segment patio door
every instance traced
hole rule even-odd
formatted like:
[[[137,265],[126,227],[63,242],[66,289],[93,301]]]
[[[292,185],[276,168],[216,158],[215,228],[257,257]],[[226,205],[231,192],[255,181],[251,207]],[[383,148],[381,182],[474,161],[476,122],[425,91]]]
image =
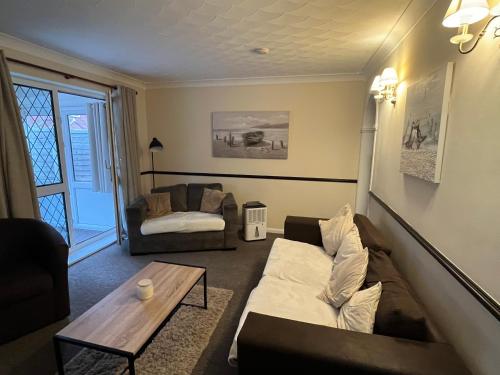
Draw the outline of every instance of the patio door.
[[[71,225],[71,209],[64,156],[64,144],[61,129],[58,118],[58,98],[56,89],[41,83],[34,85],[16,80],[14,86],[20,111],[32,163],[37,193],[42,219],[54,227],[64,238],[71,247],[72,242]]]

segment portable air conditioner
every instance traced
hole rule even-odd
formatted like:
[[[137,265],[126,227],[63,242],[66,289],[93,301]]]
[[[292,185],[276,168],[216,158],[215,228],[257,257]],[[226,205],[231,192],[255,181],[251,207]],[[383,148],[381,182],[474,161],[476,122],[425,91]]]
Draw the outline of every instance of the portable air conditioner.
[[[267,207],[260,202],[248,202],[243,205],[243,227],[244,239],[247,241],[261,240],[266,239],[267,223]]]

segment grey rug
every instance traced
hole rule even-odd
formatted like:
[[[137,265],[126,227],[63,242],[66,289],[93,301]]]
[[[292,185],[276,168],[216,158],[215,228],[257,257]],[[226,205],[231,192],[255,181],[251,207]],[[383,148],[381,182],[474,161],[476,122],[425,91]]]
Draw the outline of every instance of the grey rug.
[[[136,371],[137,375],[189,375],[196,365],[230,300],[233,294],[232,290],[208,287],[208,310],[201,308],[189,306],[181,306],[142,354],[135,362]],[[88,349],[82,349],[65,367],[65,374],[70,375],[115,375],[123,373],[126,369],[127,363],[124,358]],[[182,302],[203,305],[203,287],[195,286],[189,295]]]

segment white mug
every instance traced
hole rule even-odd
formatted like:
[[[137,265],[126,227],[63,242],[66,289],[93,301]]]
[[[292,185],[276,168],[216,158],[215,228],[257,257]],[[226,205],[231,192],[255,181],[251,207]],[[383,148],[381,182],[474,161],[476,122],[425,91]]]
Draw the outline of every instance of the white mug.
[[[141,300],[146,300],[152,297],[154,292],[153,283],[151,279],[142,279],[137,283],[136,288],[136,296]]]

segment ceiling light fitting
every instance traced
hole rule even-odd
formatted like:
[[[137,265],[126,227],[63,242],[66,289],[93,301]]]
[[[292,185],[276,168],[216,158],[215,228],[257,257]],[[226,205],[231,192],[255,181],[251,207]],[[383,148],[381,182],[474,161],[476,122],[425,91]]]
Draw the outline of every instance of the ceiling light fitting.
[[[396,70],[393,68],[389,67],[384,69],[381,75],[377,75],[374,79],[371,86],[370,91],[371,94],[374,94],[374,99],[380,102],[384,100],[387,100],[394,104],[396,103],[396,89],[398,82],[398,76]]]
[[[256,48],[252,50],[253,52],[257,54],[264,55],[269,54],[270,50],[269,48],[263,47],[259,47],[261,48]]]
[[[450,28],[458,28],[459,33],[450,38],[450,43],[458,45],[458,49],[460,53],[465,54],[472,52],[478,44],[481,39],[485,34],[492,21],[500,16],[500,0],[452,0],[450,5],[442,22],[442,26]],[[489,15],[491,15],[491,17],[478,35],[476,40],[469,49],[464,49],[464,44],[471,41],[475,36],[469,32],[469,26],[482,20]],[[493,38],[500,37],[500,27],[496,27]]]

